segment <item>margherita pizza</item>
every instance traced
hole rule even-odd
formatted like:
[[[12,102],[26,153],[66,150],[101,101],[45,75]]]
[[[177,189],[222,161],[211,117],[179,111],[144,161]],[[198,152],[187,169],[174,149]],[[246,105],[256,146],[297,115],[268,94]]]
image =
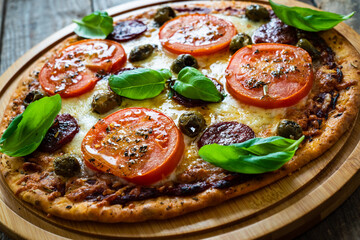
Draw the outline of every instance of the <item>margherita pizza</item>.
[[[309,32],[284,24],[270,7],[230,1],[207,4],[163,6],[116,21],[107,39],[84,39],[78,36],[70,37],[45,55],[23,79],[13,96],[3,116],[0,145],[2,154],[0,168],[6,182],[17,197],[52,215],[67,219],[106,222],[134,222],[152,219],[166,219],[217,204],[263,187],[297,170],[329,149],[352,124],[359,110],[359,55],[349,42],[333,30],[321,32]]]

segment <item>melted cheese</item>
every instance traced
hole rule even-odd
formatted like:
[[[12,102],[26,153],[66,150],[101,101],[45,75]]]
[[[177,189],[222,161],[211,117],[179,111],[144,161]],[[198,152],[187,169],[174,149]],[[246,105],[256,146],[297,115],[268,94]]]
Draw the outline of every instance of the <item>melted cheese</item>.
[[[65,146],[65,151],[81,155],[81,143],[88,130],[100,119],[122,108],[135,107],[142,107],[155,109],[165,114],[174,120],[176,125],[181,114],[187,111],[199,111],[205,118],[207,126],[223,121],[235,121],[243,123],[251,127],[254,131],[257,137],[263,137],[273,135],[277,124],[284,116],[286,111],[284,108],[267,110],[243,104],[238,101],[226,92],[227,95],[222,102],[209,104],[205,107],[199,107],[188,109],[178,104],[173,100],[168,98],[168,90],[164,91],[158,96],[152,99],[137,101],[124,98],[121,106],[103,115],[96,114],[91,111],[91,102],[94,94],[99,91],[108,89],[108,85],[106,80],[100,80],[92,91],[87,93],[77,98],[63,99],[63,101],[61,113],[69,113],[77,119],[80,127],[80,131],[70,143]],[[136,40],[129,41],[122,44],[128,56],[133,47],[145,44],[156,44],[158,48],[151,57],[143,61],[133,63],[127,62],[125,67],[142,67],[156,69],[166,68],[169,69],[172,62],[178,56],[162,50],[158,37],[158,29],[149,29],[147,33]],[[202,73],[217,80],[222,83],[224,87],[226,82],[225,75],[225,70],[230,59],[230,55],[226,50],[210,56],[197,57]],[[239,32],[243,32],[251,36],[257,27],[263,23],[259,22],[255,23],[244,18],[229,16],[216,15],[233,23]],[[196,143],[197,139],[192,139],[185,136],[186,148],[182,165],[189,165],[193,160],[198,158]],[[170,176],[174,177],[174,173]]]

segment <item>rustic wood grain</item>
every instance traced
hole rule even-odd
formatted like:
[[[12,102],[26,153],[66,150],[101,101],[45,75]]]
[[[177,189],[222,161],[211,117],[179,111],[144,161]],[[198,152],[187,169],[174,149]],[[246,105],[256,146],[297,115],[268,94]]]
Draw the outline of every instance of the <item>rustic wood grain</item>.
[[[17,59],[26,51],[46,37],[61,28],[71,23],[71,19],[76,18],[80,18],[93,10],[100,10],[112,7],[116,5],[131,1],[129,0],[110,0],[106,1],[96,0],[91,1],[89,0],[76,1],[66,0],[59,1],[17,0],[7,0],[7,4],[6,8],[1,8],[6,0],[0,0],[0,19],[4,19],[4,26],[3,37],[0,24],[0,36],[2,40],[2,48],[0,62],[0,75]],[[317,226],[296,239],[302,240],[313,239],[354,239],[360,238],[360,188],[343,205]],[[354,17],[346,22],[360,34],[360,25],[356,23],[360,22],[360,0],[353,1],[349,0],[302,0],[302,2],[318,6],[323,10],[346,14],[357,9],[358,13]],[[6,12],[6,16],[1,17],[2,9]],[[4,235],[0,235],[1,240],[6,239]],[[48,19],[44,23],[39,19]]]
[[[360,23],[359,25],[360,19],[360,0],[314,0],[316,7],[317,7],[325,11],[328,11],[346,15],[354,11],[356,11],[355,15],[350,19],[344,22],[349,25],[353,28],[353,29],[359,33],[360,33]]]
[[[5,29],[3,30],[2,43],[2,49],[0,61],[0,75],[16,60],[20,57],[33,46],[48,36],[66,26],[69,25],[74,18],[80,18],[92,12],[90,0],[79,0],[75,1],[69,0],[64,0],[60,1],[54,0],[12,0],[7,2],[5,12],[7,13],[3,16]]]
[[[9,238],[5,233],[0,233],[0,240],[11,240],[10,236]]]
[[[0,55],[1,57],[2,47],[2,43],[3,27],[3,18],[4,20],[3,16],[5,15],[5,0],[0,0]],[[1,66],[1,61],[0,64]]]
[[[315,227],[301,235],[295,240],[301,240],[318,239],[320,235],[322,239],[326,239],[330,240],[334,239],[360,239],[360,206],[359,202],[360,196],[360,187],[346,202]]]
[[[94,11],[99,10],[105,10],[112,7],[125,3],[133,1],[131,0],[105,0],[107,1],[101,0],[92,0],[93,4],[92,6],[93,6]]]
[[[315,6],[315,4],[313,0],[299,0],[302,2],[308,4],[312,6]]]

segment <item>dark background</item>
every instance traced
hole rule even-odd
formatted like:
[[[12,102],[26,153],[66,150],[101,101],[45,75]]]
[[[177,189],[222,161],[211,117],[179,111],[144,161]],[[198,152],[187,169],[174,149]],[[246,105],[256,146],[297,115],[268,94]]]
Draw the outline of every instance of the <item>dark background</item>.
[[[71,23],[73,19],[80,19],[84,16],[96,10],[103,10],[132,0],[0,0],[0,75],[28,50],[52,34]],[[308,231],[300,235],[296,240],[323,239],[333,240],[344,239],[360,239],[360,187],[347,201],[331,214],[323,221]],[[344,14],[347,14],[353,11],[357,11],[354,17],[345,22],[360,34],[360,0],[300,0],[323,10]],[[9,240],[10,238],[0,231],[0,240]]]

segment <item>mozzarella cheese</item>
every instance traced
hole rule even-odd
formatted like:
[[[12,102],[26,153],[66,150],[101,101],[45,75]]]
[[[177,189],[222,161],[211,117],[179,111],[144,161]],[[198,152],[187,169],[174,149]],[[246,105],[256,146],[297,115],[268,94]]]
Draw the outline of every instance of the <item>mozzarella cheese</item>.
[[[135,107],[143,107],[157,110],[172,118],[176,124],[181,114],[189,110],[198,111],[204,115],[207,126],[224,121],[235,121],[243,123],[251,127],[254,131],[257,137],[265,137],[273,134],[275,130],[277,123],[285,116],[286,108],[274,109],[263,109],[256,107],[243,104],[238,101],[226,92],[227,95],[223,101],[219,103],[210,103],[205,107],[187,108],[180,105],[168,97],[168,90],[163,92],[158,96],[152,99],[137,101],[124,98],[121,106],[103,115],[96,114],[91,111],[91,102],[94,94],[99,91],[108,89],[108,84],[106,80],[100,80],[92,91],[75,98],[63,99],[62,108],[61,113],[69,113],[77,119],[80,128],[79,132],[70,143],[66,145],[65,151],[75,154],[81,155],[81,143],[84,137],[91,127],[100,119],[122,108]],[[171,64],[177,55],[162,50],[158,37],[158,29],[149,29],[147,33],[135,40],[129,41],[122,44],[128,56],[133,47],[145,44],[156,44],[158,48],[151,57],[143,61],[133,63],[127,62],[125,67],[142,67],[155,69],[170,68]],[[226,50],[210,56],[197,57],[200,69],[203,74],[216,79],[225,86],[226,82],[225,75],[225,71],[231,56]],[[232,16],[226,16],[217,14],[216,16],[220,17],[232,22],[235,26],[238,32],[243,32],[251,36],[258,27],[263,23],[250,21],[245,18],[240,18]],[[185,136],[186,146],[184,160],[188,165],[197,153],[196,141]]]

